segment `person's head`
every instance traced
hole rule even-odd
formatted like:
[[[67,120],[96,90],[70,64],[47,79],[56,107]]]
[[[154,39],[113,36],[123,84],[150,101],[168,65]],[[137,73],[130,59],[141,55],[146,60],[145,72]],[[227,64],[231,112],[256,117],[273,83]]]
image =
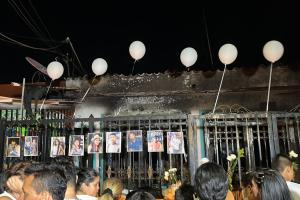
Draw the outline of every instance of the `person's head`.
[[[136,137],[136,136],[134,132],[130,132],[129,135],[129,140],[134,141]]]
[[[175,192],[175,200],[193,200],[194,198],[194,187],[192,185],[186,184],[184,184],[180,186]]]
[[[96,136],[95,134],[91,140],[91,143],[97,146],[99,146],[101,141],[101,140],[100,136],[96,134]]]
[[[16,140],[12,139],[11,139],[10,144],[13,148],[14,147],[17,145]]]
[[[30,138],[26,138],[26,141],[25,141],[27,145],[30,145],[31,143],[31,139]]]
[[[59,139],[55,139],[53,142],[53,145],[57,145],[56,146],[60,144],[60,140]]]
[[[114,198],[113,197],[113,193],[111,189],[110,188],[106,188],[102,193],[100,198],[98,199],[101,200],[113,200]]]
[[[32,144],[37,144],[37,138],[33,137],[32,140]]]
[[[280,200],[291,200],[290,193],[287,185],[285,181],[278,171],[270,169],[262,169],[264,170],[259,170],[253,173],[253,175],[252,184],[256,184],[253,186],[257,188],[256,189],[258,193],[257,197],[263,200],[275,200],[273,199]]]
[[[228,190],[229,185],[228,184],[228,177],[223,167],[215,163],[209,162],[202,164],[197,170],[195,176],[195,191],[198,196],[201,200],[225,200]]]
[[[98,172],[97,173],[94,169],[88,168],[82,168],[77,174],[77,178],[76,189],[77,193],[79,192],[90,196],[94,196],[96,197],[98,193],[100,188],[99,184],[100,182],[100,178]]]
[[[25,175],[25,169],[31,165],[32,163],[29,161],[22,161],[15,164],[10,168],[7,170],[6,175],[5,187],[8,191],[16,193],[22,193],[22,186],[24,181]]]
[[[72,157],[64,156],[65,155],[62,155],[52,158],[52,163],[50,164],[57,165],[58,165],[63,168],[67,183],[68,188],[70,187],[74,187],[75,189],[76,183],[76,168],[74,164],[73,159]]]
[[[111,133],[113,134],[110,134],[110,139],[112,143],[112,144],[116,144],[117,140],[117,137],[115,133]]]
[[[123,189],[123,184],[121,180],[117,178],[108,178],[110,179],[106,179],[103,184],[103,188],[104,190],[108,188],[112,191],[113,198],[117,198],[122,195],[122,192],[124,188]]]
[[[130,193],[126,196],[126,200],[156,200],[154,196],[153,195],[149,193],[144,191],[145,190],[138,190]]]
[[[295,175],[294,172],[293,166],[292,164],[292,160],[287,155],[283,154],[278,154],[275,158],[272,163],[272,168],[280,172],[280,173],[284,178],[287,181],[291,181],[293,180]]]
[[[55,165],[51,165],[43,163],[39,163],[37,164],[33,164],[25,169],[25,177],[23,186],[24,196],[24,200],[40,200],[44,199],[49,200],[60,200],[64,199],[65,192],[67,187],[67,182],[64,173],[63,169]]]
[[[75,137],[77,138],[74,138],[73,145],[74,143],[75,147],[80,147],[80,141],[81,141],[79,137]]]

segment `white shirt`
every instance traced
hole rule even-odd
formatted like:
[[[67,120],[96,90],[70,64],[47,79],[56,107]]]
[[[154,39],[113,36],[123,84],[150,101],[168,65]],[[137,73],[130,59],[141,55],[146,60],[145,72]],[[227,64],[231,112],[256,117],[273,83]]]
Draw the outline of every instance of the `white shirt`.
[[[7,197],[13,200],[16,200],[12,195],[5,191],[4,192],[0,194],[0,197]]]
[[[98,198],[96,197],[91,196],[87,195],[76,195],[79,200],[98,200]]]
[[[109,143],[107,147],[107,153],[120,153],[120,148],[119,144],[113,144]]]
[[[292,182],[286,181],[288,182],[286,182],[291,193],[291,196],[293,200],[300,200],[300,184],[299,184]]]

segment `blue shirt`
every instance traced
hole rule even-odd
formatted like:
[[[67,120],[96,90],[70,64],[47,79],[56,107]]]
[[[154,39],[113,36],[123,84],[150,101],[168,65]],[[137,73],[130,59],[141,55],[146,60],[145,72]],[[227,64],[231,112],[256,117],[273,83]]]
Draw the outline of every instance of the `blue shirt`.
[[[140,138],[136,138],[135,141],[129,141],[128,144],[128,151],[142,151],[142,143]]]

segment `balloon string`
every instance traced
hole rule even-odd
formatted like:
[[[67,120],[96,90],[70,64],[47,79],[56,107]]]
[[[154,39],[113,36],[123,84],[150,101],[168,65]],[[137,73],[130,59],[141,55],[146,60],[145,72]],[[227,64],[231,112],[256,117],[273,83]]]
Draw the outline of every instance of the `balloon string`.
[[[133,75],[135,64],[137,61],[136,59],[133,64],[132,71],[131,75],[132,74]]]
[[[81,102],[83,102],[86,96],[90,90],[97,75],[96,74],[92,80],[92,83],[91,84],[85,93],[81,100]]]
[[[219,96],[223,81],[224,75],[226,71],[226,63],[224,69],[222,76],[219,88],[217,96],[215,102],[213,110],[213,115],[215,112],[216,107],[218,100]]]
[[[271,85],[272,73],[273,63],[271,63],[270,72],[269,77],[268,92],[267,99],[266,112],[267,115],[269,108],[269,104],[270,90]]]
[[[42,109],[44,104],[48,93],[52,84],[53,80],[52,79],[49,85],[44,99],[43,100],[42,104],[40,108],[40,112]]]

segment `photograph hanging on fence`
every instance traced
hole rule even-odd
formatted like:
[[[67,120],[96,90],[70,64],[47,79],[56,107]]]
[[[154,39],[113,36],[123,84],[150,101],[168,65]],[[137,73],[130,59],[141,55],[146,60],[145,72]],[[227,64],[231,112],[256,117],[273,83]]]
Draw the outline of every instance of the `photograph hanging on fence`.
[[[130,131],[127,131],[127,151],[130,152],[138,152],[143,151],[143,145],[142,130],[134,130]]]
[[[62,155],[65,155],[65,137],[51,137],[51,144],[50,157],[54,157]]]
[[[106,153],[121,153],[121,146],[122,136],[121,132],[106,132]]]
[[[6,157],[20,157],[20,137],[7,137],[6,144]]]
[[[155,130],[151,131],[147,131],[147,138],[148,148],[148,152],[162,152],[164,151],[163,140],[163,131],[161,130]]]
[[[167,132],[167,153],[170,154],[183,154],[184,152],[184,147],[183,132]]]
[[[38,156],[38,136],[25,136],[24,152],[24,156]]]
[[[83,156],[84,154],[84,135],[70,135],[69,142],[69,156]]]
[[[88,154],[101,153],[103,153],[103,140],[102,133],[88,133]]]

